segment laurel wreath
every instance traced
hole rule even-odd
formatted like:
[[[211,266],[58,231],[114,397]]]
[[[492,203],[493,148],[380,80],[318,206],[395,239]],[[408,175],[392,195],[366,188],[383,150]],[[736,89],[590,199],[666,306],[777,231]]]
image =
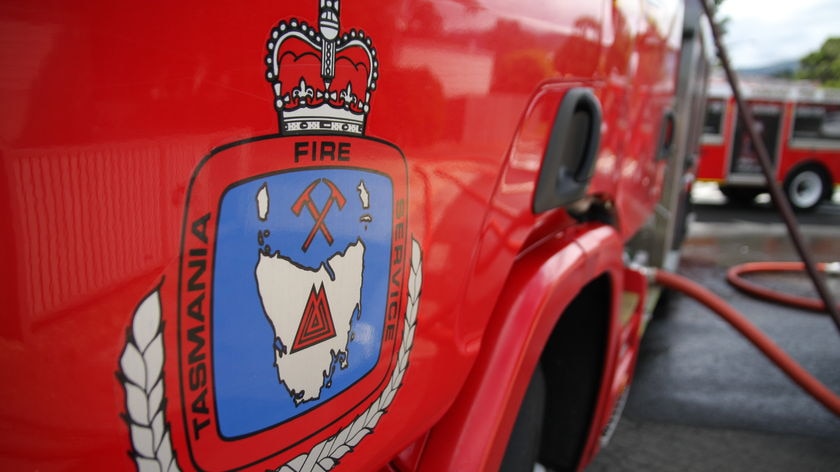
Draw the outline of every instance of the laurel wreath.
[[[125,418],[129,425],[134,457],[138,470],[142,472],[151,471],[176,472],[180,470],[173,452],[169,429],[164,414],[165,407],[163,373],[164,352],[161,317],[160,289],[156,289],[140,303],[134,313],[132,326],[127,336],[127,343],[120,359],[121,378],[125,392],[127,414]]]
[[[155,289],[140,303],[134,313],[132,327],[127,336],[127,342],[120,360],[121,373],[120,378],[125,389],[127,414],[125,418],[129,425],[134,457],[138,471],[180,472],[172,446],[169,428],[164,415],[165,408],[163,377],[164,348],[162,337],[161,306],[159,289]],[[306,472],[332,469],[344,455],[352,451],[367,435],[371,434],[395,396],[408,366],[408,359],[413,343],[422,285],[422,256],[419,243],[412,239],[411,264],[408,281],[408,297],[402,342],[398,353],[397,364],[386,387],[375,401],[351,423],[333,436],[317,444],[307,453],[302,454],[278,468],[276,472]]]

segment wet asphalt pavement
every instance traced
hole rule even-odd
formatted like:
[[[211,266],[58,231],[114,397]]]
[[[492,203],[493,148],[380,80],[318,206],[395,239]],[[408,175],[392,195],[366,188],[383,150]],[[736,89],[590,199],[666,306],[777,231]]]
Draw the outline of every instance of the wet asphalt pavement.
[[[840,471],[840,420],[810,398],[733,329],[700,304],[680,294],[670,292],[649,325],[642,344],[638,367],[624,414],[612,440],[591,465],[589,471],[691,471],[746,470],[777,471]],[[704,285],[732,304],[834,392],[840,392],[840,335],[828,316],[769,304],[738,292],[725,281],[726,269],[741,262],[798,260],[782,224],[769,204],[758,204],[750,208],[724,206],[721,198],[701,194],[683,251],[678,272]],[[800,218],[800,226],[817,261],[840,261],[840,204],[836,201]],[[783,276],[763,276],[758,282],[801,295],[813,294],[805,275]],[[827,281],[836,298],[840,298],[840,281],[836,277]]]

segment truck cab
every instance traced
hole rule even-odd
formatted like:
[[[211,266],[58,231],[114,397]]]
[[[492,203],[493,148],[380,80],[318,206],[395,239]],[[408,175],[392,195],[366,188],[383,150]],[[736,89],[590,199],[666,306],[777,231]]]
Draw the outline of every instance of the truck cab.
[[[50,7],[11,2],[0,5],[0,100],[5,111],[0,118],[0,199],[7,221],[0,246],[7,273],[1,288],[8,315],[0,328],[0,368],[6,374],[1,405],[0,468],[47,470],[532,470],[536,462],[555,470],[582,469],[608,440],[631,380],[651,295],[645,277],[629,263],[674,264],[700,121],[708,57],[699,5],[675,0],[636,0],[571,2],[309,0],[305,2],[69,3]]]

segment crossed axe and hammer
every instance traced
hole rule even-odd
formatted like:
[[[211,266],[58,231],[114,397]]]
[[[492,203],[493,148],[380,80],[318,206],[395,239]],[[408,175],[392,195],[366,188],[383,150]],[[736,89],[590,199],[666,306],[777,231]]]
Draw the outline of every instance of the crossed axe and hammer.
[[[337,186],[331,181],[325,178],[321,178],[314,181],[304,190],[292,206],[291,210],[298,217],[305,207],[315,221],[315,222],[302,246],[302,250],[307,251],[315,236],[320,231],[330,246],[334,243],[334,239],[325,223],[325,218],[335,202],[340,211],[346,204],[346,199]],[[318,185],[323,183],[328,187],[330,193],[323,208],[319,209],[312,197],[312,192]]]

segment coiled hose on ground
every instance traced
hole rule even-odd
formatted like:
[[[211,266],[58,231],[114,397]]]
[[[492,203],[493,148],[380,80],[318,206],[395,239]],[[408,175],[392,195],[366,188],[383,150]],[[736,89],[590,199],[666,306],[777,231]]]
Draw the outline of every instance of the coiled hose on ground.
[[[743,335],[784,372],[791,379],[834,414],[840,417],[840,398],[807,371],[779,347],[775,342],[762,332],[740,313],[715,294],[698,284],[684,277],[666,271],[653,269],[652,278],[654,282],[666,287],[683,293],[699,301],[719,315]]]
[[[826,306],[823,300],[784,293],[756,284],[743,277],[744,274],[776,272],[801,272],[805,270],[803,262],[752,262],[734,266],[727,271],[727,281],[740,290],[750,295],[776,303],[780,303],[797,308],[824,313],[826,312]],[[818,271],[835,275],[840,274],[840,261],[831,263],[818,263],[816,267]]]

